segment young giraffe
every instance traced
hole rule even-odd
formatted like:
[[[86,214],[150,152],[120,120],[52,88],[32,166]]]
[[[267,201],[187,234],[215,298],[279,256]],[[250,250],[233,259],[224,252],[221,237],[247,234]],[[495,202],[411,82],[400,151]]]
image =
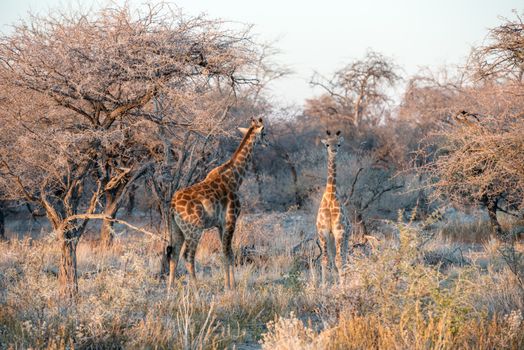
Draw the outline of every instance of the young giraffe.
[[[328,153],[328,163],[327,182],[326,189],[323,195],[318,212],[316,225],[322,252],[322,282],[324,285],[327,281],[327,274],[332,266],[341,282],[342,280],[343,267],[346,263],[347,251],[350,232],[350,224],[344,207],[337,194],[336,183],[336,159],[338,150],[343,140],[339,130],[333,136],[328,129],[327,138],[320,141],[326,146]],[[333,267],[333,261],[335,262]]]
[[[171,204],[176,224],[167,252],[169,256],[170,267],[169,288],[173,284],[179,256],[183,244],[185,243],[184,257],[186,262],[186,267],[192,279],[196,280],[194,262],[197,245],[204,230],[215,227],[219,229],[220,238],[222,245],[226,288],[235,289],[234,270],[234,257],[231,245],[237,219],[241,209],[238,192],[247,168],[251,162],[255,144],[260,141],[266,146],[264,126],[261,118],[257,120],[253,119],[250,128],[238,128],[244,135],[242,141],[230,160],[212,170],[204,180],[192,186],[178,191],[174,194]]]

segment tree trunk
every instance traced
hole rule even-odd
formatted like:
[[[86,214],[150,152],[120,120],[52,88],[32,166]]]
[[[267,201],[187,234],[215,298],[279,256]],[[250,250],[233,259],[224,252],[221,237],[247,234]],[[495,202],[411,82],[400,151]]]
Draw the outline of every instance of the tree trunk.
[[[113,231],[114,222],[110,220],[105,220],[105,218],[102,222],[101,232],[100,237],[101,237],[101,241],[100,245],[103,247],[107,248],[111,246],[113,242],[114,234],[113,235],[114,229]],[[113,220],[115,217],[114,213],[113,215],[107,215],[110,216]]]
[[[171,252],[172,247],[167,244],[163,244],[163,249],[161,253],[161,262],[159,275],[160,279],[162,279],[169,275],[169,268]]]
[[[160,270],[159,275],[161,279],[168,275],[169,271],[169,266],[170,248],[169,244],[170,240],[170,234],[171,234],[169,225],[168,221],[170,220],[167,218],[162,218],[164,223],[163,225],[164,229],[163,235],[164,241],[162,245],[161,257]]]
[[[113,242],[114,234],[114,229],[113,231],[114,223],[112,220],[108,219],[108,220],[104,219],[102,222],[101,232],[100,234],[101,242],[101,246],[107,248],[111,246]],[[105,205],[104,214],[111,219],[115,219],[118,209],[116,201],[116,196],[109,191],[105,193]]]
[[[171,248],[170,244],[171,240],[171,236],[174,232],[174,218],[171,214],[170,202],[166,203],[164,202],[160,212],[162,219],[164,231],[163,235],[164,241],[162,248],[161,257],[160,272],[159,274],[161,279],[169,274],[169,267],[171,252]]]
[[[124,177],[120,176],[116,176],[107,182],[107,178],[105,181],[104,189],[104,213],[109,219],[103,221],[100,234],[101,238],[101,245],[104,247],[108,247],[112,245],[114,236],[113,231],[114,221],[110,220],[116,218],[116,215],[122,203],[122,199],[129,193],[128,213],[132,211],[134,204],[134,192],[136,189],[134,182],[147,171],[150,165],[147,163],[141,167],[132,171],[130,170],[126,172]]]
[[[282,151],[282,156],[286,163],[289,167],[291,172],[293,184],[293,187],[295,203],[299,209],[300,208],[302,207],[303,203],[302,199],[299,193],[298,180],[298,176],[297,171],[295,165],[291,159],[291,158],[287,152]]]
[[[299,193],[298,180],[297,172],[295,167],[293,164],[289,164],[291,171],[293,183],[295,202],[298,208],[300,208],[303,206],[303,202],[301,197]]]
[[[5,232],[5,219],[4,208],[0,203],[0,241],[4,240],[6,239]]]
[[[497,238],[503,241],[504,241],[506,237],[505,236],[497,217],[497,207],[498,199],[486,199],[485,202],[487,209],[490,221],[490,223],[494,231]]]
[[[362,106],[363,96],[362,94],[358,96],[356,101],[354,105],[353,118],[353,123],[356,130],[359,131],[361,125],[362,113],[363,109]]]
[[[417,197],[417,215],[419,220],[424,220],[428,217],[429,213],[429,205],[427,195],[425,190],[421,188],[418,192]],[[418,178],[418,182],[420,185],[423,181],[423,176],[421,173]]]
[[[58,276],[60,296],[67,299],[72,299],[76,296],[78,291],[77,268],[76,251],[78,240],[77,238],[67,238],[74,236],[72,232],[64,232],[60,235],[61,239],[61,256]]]
[[[361,212],[357,212],[356,217],[356,221],[358,225],[359,229],[359,239],[364,239],[362,238],[368,235],[368,234],[366,225]]]
[[[132,184],[130,189],[128,193],[128,200],[126,206],[126,213],[129,215],[131,215],[135,206],[135,192],[137,188],[137,185],[133,184]]]

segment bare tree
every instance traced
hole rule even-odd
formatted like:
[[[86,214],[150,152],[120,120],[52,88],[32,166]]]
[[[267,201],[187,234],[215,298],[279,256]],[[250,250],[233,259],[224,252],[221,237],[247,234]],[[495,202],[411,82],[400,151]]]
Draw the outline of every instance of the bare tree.
[[[202,110],[213,102],[219,105],[243,84],[257,82],[251,77],[257,48],[249,36],[249,28],[240,30],[227,29],[223,22],[202,17],[189,18],[162,5],[146,7],[144,11],[133,11],[126,4],[122,7],[109,7],[94,13],[75,13],[31,18],[30,25],[16,25],[14,32],[0,40],[0,71],[5,96],[2,102],[3,131],[16,139],[1,150],[2,169],[8,176],[2,180],[13,196],[33,202],[43,207],[62,248],[62,259],[59,276],[62,294],[68,296],[76,295],[76,246],[90,218],[103,219],[104,242],[110,243],[111,222],[133,182],[154,165],[147,159],[151,149],[164,141],[163,134],[155,131],[159,126],[167,129],[204,130],[214,126],[214,120],[207,119],[205,114],[193,112]],[[156,113],[152,99],[161,96],[168,97],[175,108],[169,112],[184,111],[178,115]]]
[[[316,99],[307,100],[306,113],[317,113],[326,114],[339,120],[352,123],[353,127],[358,131],[364,122],[376,126],[382,119],[385,105],[390,101],[387,89],[393,87],[400,79],[396,65],[389,59],[377,52],[369,51],[363,59],[354,61],[334,73],[332,77],[328,79],[316,73],[312,78],[310,84],[321,88],[328,94]]]
[[[153,96],[164,91],[180,91],[176,97],[180,104],[183,98],[195,97],[194,90],[206,91],[219,85],[227,90],[232,86],[248,81],[238,67],[247,68],[254,53],[248,35],[248,29],[236,32],[221,28],[221,22],[203,17],[187,18],[165,6],[148,6],[145,11],[134,13],[128,6],[104,9],[94,14],[75,13],[33,18],[30,26],[18,25],[13,35],[3,38],[1,59],[13,83],[38,92],[46,96],[58,105],[83,118],[90,129],[103,130],[123,130],[121,134],[141,120],[157,121],[149,106]],[[125,142],[118,140],[116,149],[111,149],[112,145],[104,144],[104,150],[96,160],[99,167],[98,175],[102,185],[103,201],[108,216],[114,217],[121,202],[122,188],[142,170],[137,157],[120,156]],[[103,243],[111,243],[110,221],[105,221],[102,230]]]
[[[504,19],[504,23],[494,28],[490,29],[486,40],[486,44],[478,47],[473,50],[469,61],[470,67],[475,77],[482,80],[487,79],[507,79],[519,83],[523,83],[524,75],[524,23],[521,15],[515,10],[515,19]]]
[[[38,205],[43,208],[52,227],[54,236],[61,250],[61,259],[59,270],[60,294],[69,297],[75,296],[77,289],[76,258],[77,243],[89,220],[96,217],[95,211],[101,188],[100,184],[89,183],[89,175],[94,169],[94,151],[100,140],[95,136],[83,133],[81,128],[75,126],[77,120],[57,111],[54,106],[47,103],[36,93],[25,93],[19,89],[8,89],[10,96],[2,105],[2,118],[5,122],[2,126],[2,136],[7,135],[15,140],[2,147],[0,158],[0,166],[5,176],[1,178],[2,186],[12,198],[22,199]]]
[[[354,176],[352,186],[347,194],[345,204],[350,208],[354,223],[357,225],[354,230],[355,237],[357,237],[357,241],[361,241],[367,236],[369,231],[366,219],[366,215],[371,206],[375,205],[379,202],[383,195],[390,192],[394,193],[403,188],[402,179],[395,178],[389,173],[380,171],[378,172],[374,169],[367,168],[367,172],[372,172],[375,170],[376,174],[369,174],[364,184],[358,184],[359,180],[359,176],[365,168],[358,168],[357,172]]]

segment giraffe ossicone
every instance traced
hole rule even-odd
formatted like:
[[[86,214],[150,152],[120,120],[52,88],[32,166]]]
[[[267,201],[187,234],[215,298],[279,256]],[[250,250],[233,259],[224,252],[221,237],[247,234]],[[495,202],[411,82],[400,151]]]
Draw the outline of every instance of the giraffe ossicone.
[[[241,208],[238,192],[243,179],[252,160],[255,145],[260,142],[265,143],[265,133],[263,119],[253,119],[249,128],[238,128],[244,134],[242,141],[233,155],[228,161],[210,171],[204,180],[192,186],[179,190],[174,194],[171,204],[175,224],[171,236],[169,253],[170,273],[168,285],[169,289],[173,284],[179,257],[183,244],[185,244],[184,257],[187,269],[192,279],[196,279],[194,261],[198,243],[204,230],[216,227],[219,231],[222,246],[225,281],[225,287],[231,289],[235,288],[234,270],[234,257],[232,249],[232,241],[237,219]]]

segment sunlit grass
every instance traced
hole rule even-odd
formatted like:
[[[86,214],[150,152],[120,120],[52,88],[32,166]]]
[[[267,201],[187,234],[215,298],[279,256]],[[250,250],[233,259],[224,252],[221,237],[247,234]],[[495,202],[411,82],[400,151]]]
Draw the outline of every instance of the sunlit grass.
[[[237,291],[224,291],[220,257],[211,238],[203,242],[199,255],[199,281],[194,285],[188,283],[184,276],[178,279],[173,292],[167,296],[165,281],[158,279],[159,261],[155,244],[145,238],[119,239],[111,250],[104,252],[89,242],[81,243],[78,250],[79,296],[75,305],[64,306],[58,297],[56,274],[59,252],[46,240],[14,240],[0,245],[0,345],[6,348],[119,348],[223,349],[243,346],[273,349],[359,349],[368,348],[409,349],[496,348],[518,349],[524,345],[523,319],[524,295],[501,258],[495,242],[471,249],[465,244],[432,241],[420,248],[419,232],[408,225],[397,224],[398,237],[381,241],[370,256],[353,254],[348,266],[344,285],[322,288],[316,279],[315,251],[292,255],[289,248],[300,240],[298,230],[287,231],[280,227],[268,232],[265,218],[246,226],[239,237],[243,245],[255,242],[268,258],[236,267]],[[432,254],[442,258],[435,262],[427,259]],[[271,246],[270,242],[278,237],[279,246]]]

